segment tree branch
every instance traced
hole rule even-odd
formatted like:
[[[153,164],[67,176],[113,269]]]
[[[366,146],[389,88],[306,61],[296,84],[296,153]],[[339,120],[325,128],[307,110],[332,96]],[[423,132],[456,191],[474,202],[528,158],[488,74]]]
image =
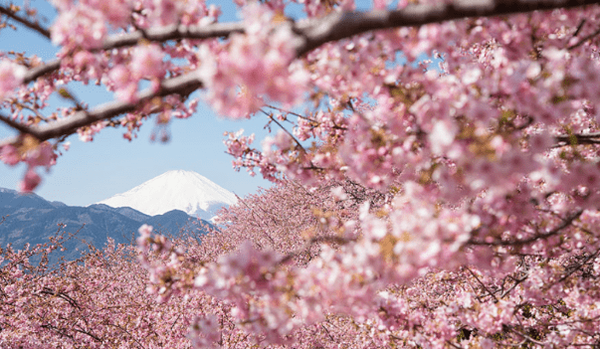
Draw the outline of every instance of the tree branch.
[[[339,40],[374,30],[411,26],[416,27],[428,24],[471,17],[486,17],[553,9],[579,7],[592,4],[600,4],[600,0],[486,0],[474,1],[460,0],[452,4],[440,4],[412,5],[400,10],[384,10],[365,12],[354,11],[342,12],[337,12],[327,16],[293,24],[292,29],[300,38],[296,42],[296,56],[300,57],[326,43]],[[121,33],[108,37],[97,51],[136,45],[141,39],[157,42],[184,39],[205,39],[221,37],[226,37],[234,33],[243,33],[246,29],[241,21],[231,23],[217,23],[201,26],[195,25],[189,26],[175,25],[136,31],[129,33]],[[54,60],[49,63],[31,70],[24,79],[26,83],[55,70],[60,67],[60,61]],[[286,22],[280,25],[290,25]]]
[[[519,279],[513,280],[515,281],[513,285],[500,296],[501,299],[505,298],[508,294],[520,284],[524,281],[530,276],[528,274],[523,277]]]
[[[61,64],[61,59],[54,59],[54,60],[31,69],[29,69],[23,78],[23,83],[26,84],[35,80],[40,77],[55,71],[59,69]]]
[[[55,291],[47,287],[44,287],[40,293],[55,296],[64,300],[70,304],[71,306],[80,310],[81,310],[81,308],[74,299],[66,294],[67,293],[59,292]]]
[[[264,114],[273,122],[281,128],[296,144],[302,151],[302,152],[306,154],[307,152],[306,150],[300,142],[294,137],[292,133],[291,133],[279,122],[276,119],[272,114],[268,113],[261,109],[260,111]]]
[[[500,300],[496,297],[495,293],[490,290],[479,278],[471,269],[466,266],[464,268],[471,274],[485,291],[494,299],[494,303],[496,303]]]
[[[506,240],[496,239],[491,242],[481,241],[475,240],[471,238],[467,243],[474,245],[501,246],[513,246],[524,245],[535,242],[541,239],[546,239],[559,233],[564,229],[572,225],[575,220],[579,218],[582,214],[584,210],[579,210],[564,218],[562,222],[558,226],[551,230],[544,233],[536,234],[528,238],[524,239],[510,240]]]
[[[600,35],[600,27],[599,29],[587,36],[583,38],[578,42],[575,44],[568,47],[568,50],[571,50],[576,48],[582,45],[593,38],[599,35]]]
[[[555,148],[570,145],[596,144],[600,144],[600,132],[594,132],[596,133],[580,134],[560,135],[555,137],[555,141],[558,143],[553,146]]]
[[[204,85],[199,79],[196,72],[190,72],[190,73],[166,80],[162,82],[159,90],[155,92],[149,88],[139,93],[137,103],[132,103],[121,101],[114,101],[101,105],[90,111],[80,111],[67,118],[62,119],[42,126],[17,126],[22,129],[21,132],[30,134],[34,136],[40,141],[44,141],[50,139],[72,134],[76,132],[78,128],[90,125],[103,120],[108,120],[124,113],[134,111],[142,103],[155,97],[161,97],[173,94],[187,95],[200,88]],[[16,142],[18,138],[14,137],[0,142],[0,147],[4,145]],[[16,125],[12,128],[17,128]]]
[[[23,134],[30,134],[35,137],[38,138],[38,136],[35,132],[31,130],[31,127],[29,127],[21,123],[17,122],[6,116],[2,114],[0,114],[0,121]]]
[[[145,349],[145,346],[136,339],[131,333],[121,326],[117,324],[113,324],[109,323],[107,325],[115,327],[119,329],[128,335],[138,344],[139,348],[143,348]]]
[[[284,256],[277,263],[278,265],[282,265],[290,261],[295,257],[300,256],[309,252],[311,248],[317,244],[322,243],[334,243],[342,245],[348,243],[356,241],[356,239],[350,238],[346,238],[339,236],[327,235],[325,236],[320,236],[314,237],[308,240],[304,245],[304,247],[294,252],[292,252]]]
[[[130,33],[120,34],[108,37],[104,42],[102,47],[98,50],[108,50],[116,48],[131,46],[138,44],[140,40],[144,39],[149,41],[160,42],[164,42],[172,40],[189,39],[205,39],[229,36],[234,33],[244,33],[244,24],[241,22],[233,22],[231,23],[216,23],[202,26],[196,25],[189,26],[181,25],[170,25],[168,26],[135,31]]]
[[[244,25],[240,22],[232,23],[218,23],[202,26],[192,25],[194,26],[174,25],[143,30],[139,30],[129,33],[122,33],[109,36],[104,42],[102,47],[90,51],[93,52],[103,51],[136,45],[142,40],[157,42],[164,42],[172,40],[189,39],[205,39],[221,37],[225,37],[237,32],[244,33]],[[28,71],[23,80],[26,84],[42,76],[59,69],[61,61],[56,59]]]
[[[314,20],[305,24],[295,25],[296,32],[305,38],[305,43],[296,48],[299,57],[327,42],[339,40],[370,31],[397,27],[420,26],[428,24],[471,17],[490,17],[503,15],[561,8],[569,8],[600,3],[598,0],[486,0],[476,1],[460,0],[450,4],[434,4],[412,5],[401,10],[362,12],[347,12],[335,13],[326,17]]]
[[[10,18],[27,27],[37,32],[42,35],[48,39],[51,39],[51,35],[48,30],[40,26],[38,23],[32,22],[25,18],[19,16],[13,11],[5,7],[0,5],[0,14],[3,14]]]
[[[600,3],[600,0],[485,0],[475,1],[459,0],[452,4],[412,5],[400,10],[361,12],[346,12],[334,13],[325,17],[291,24],[292,30],[299,36],[295,43],[296,56],[300,57],[314,49],[330,41],[336,41],[369,31],[399,27],[416,26],[470,17],[486,17],[560,8],[569,8]],[[160,42],[179,39],[204,39],[227,36],[236,32],[244,32],[243,23],[219,23],[203,26],[188,26],[176,25],[110,36],[98,50],[103,50],[134,45],[142,39]],[[77,128],[90,125],[98,121],[109,119],[121,114],[135,110],[138,104],[115,101],[103,105],[90,112],[78,112],[68,118],[42,126],[24,127],[8,124],[22,132],[34,135],[41,141],[74,133]],[[193,72],[163,82],[159,93],[153,93],[147,89],[139,94],[140,101],[157,96],[163,96],[184,91],[190,93],[196,89],[202,88],[203,84],[197,78]],[[30,70],[23,79],[25,84],[60,68],[60,60],[54,60]],[[0,142],[0,146],[14,142],[14,138]],[[287,22],[280,25],[291,25]]]
[[[585,258],[582,262],[578,263],[574,266],[571,267],[569,271],[564,274],[559,280],[552,284],[547,285],[545,289],[549,289],[556,284],[558,284],[564,281],[587,264],[590,261],[596,258],[597,258],[600,253],[600,249],[596,250],[593,254],[591,254]]]
[[[103,342],[102,339],[101,339],[95,335],[87,331],[75,328],[74,331],[84,334],[88,335],[89,336],[98,342]]]

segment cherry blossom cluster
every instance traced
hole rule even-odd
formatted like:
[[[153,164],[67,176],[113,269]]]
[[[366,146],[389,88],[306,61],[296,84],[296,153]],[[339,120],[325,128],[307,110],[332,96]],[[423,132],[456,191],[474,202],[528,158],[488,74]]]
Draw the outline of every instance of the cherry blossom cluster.
[[[1,83],[0,88],[0,99],[3,99],[9,95],[16,88],[22,83],[23,76],[26,70],[23,66],[18,65],[7,60],[0,60],[0,79]]]
[[[255,338],[275,344],[294,344],[298,337],[317,326],[328,326],[334,318],[344,323],[350,319],[354,329],[341,344],[361,340],[381,346],[461,346],[490,347],[522,344],[568,346],[574,343],[584,345],[593,344],[598,318],[595,305],[597,267],[600,244],[593,232],[582,228],[593,226],[598,213],[577,212],[567,217],[546,216],[547,226],[540,231],[502,236],[495,240],[480,241],[474,237],[482,227],[479,216],[449,207],[428,208],[427,198],[434,197],[415,183],[408,184],[402,195],[397,195],[391,205],[405,209],[403,217],[391,209],[389,198],[350,182],[337,182],[310,192],[295,182],[280,182],[276,188],[246,199],[240,205],[221,213],[222,231],[202,237],[202,252],[188,252],[183,255],[201,265],[183,293],[196,288],[232,305],[230,314],[237,327]],[[215,318],[210,316],[202,336],[215,346],[224,328],[214,325]],[[513,222],[490,222],[489,226],[522,227],[530,222],[518,223],[519,216],[514,216]],[[183,279],[190,269],[182,268],[174,279]],[[523,215],[531,201],[520,205]],[[205,254],[210,245],[218,252]],[[586,296],[582,298],[581,289],[586,289]]]
[[[18,148],[12,145],[8,145],[2,148],[0,152],[0,158],[5,164],[13,166],[21,162],[27,163],[27,170],[22,181],[19,183],[19,189],[23,192],[29,192],[36,188],[41,181],[41,177],[36,173],[35,168],[41,166],[48,169],[55,164],[57,156],[52,146],[47,142],[38,145],[35,140],[30,137],[24,137],[22,146]]]
[[[222,308],[215,300],[197,293],[189,293],[184,297],[174,297],[167,301],[158,301],[146,294],[146,280],[149,276],[136,260],[137,251],[131,246],[117,245],[110,239],[104,248],[85,251],[79,259],[72,261],[62,261],[53,266],[48,261],[56,249],[60,249],[66,236],[60,235],[47,244],[15,250],[10,246],[1,250],[0,286],[2,290],[0,297],[0,321],[2,325],[0,344],[3,348],[79,348],[83,346],[90,348],[164,347],[189,348],[192,341],[189,334],[196,317],[200,317],[202,310],[206,314],[224,314],[227,308]],[[227,332],[234,338],[229,343],[243,345],[244,341],[235,331]]]
[[[295,57],[295,52],[293,44],[296,39],[290,26],[278,25],[277,19],[268,7],[252,4],[245,7],[243,11],[245,34],[233,34],[225,47],[217,43],[200,46],[198,57],[202,64],[198,72],[207,86],[207,100],[218,113],[233,118],[245,118],[258,111],[265,101],[272,100],[290,107],[300,102],[304,92],[308,86],[308,73],[300,62],[292,62]]]

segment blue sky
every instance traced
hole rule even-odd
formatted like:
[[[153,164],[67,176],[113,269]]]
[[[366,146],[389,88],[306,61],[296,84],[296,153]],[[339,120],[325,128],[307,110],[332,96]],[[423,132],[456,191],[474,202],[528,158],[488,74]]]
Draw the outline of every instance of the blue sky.
[[[107,129],[96,136],[92,143],[82,143],[76,135],[69,137],[71,149],[58,158],[57,164],[47,173],[40,173],[44,180],[35,193],[49,200],[61,201],[69,205],[85,206],[125,191],[169,170],[179,169],[195,171],[227,189],[241,196],[255,192],[258,187],[267,187],[271,184],[258,176],[252,177],[243,171],[235,172],[231,165],[232,158],[225,153],[226,147],[222,144],[224,131],[236,131],[243,127],[248,133],[257,133],[257,143],[266,133],[263,129],[265,119],[258,119],[238,121],[226,120],[215,115],[208,106],[201,104],[194,116],[186,120],[176,120],[170,124],[171,141],[167,143],[151,142],[150,137],[154,128],[153,121],[148,122],[134,141],[130,142],[122,138],[123,131],[119,129]],[[0,51],[13,50],[36,54],[46,60],[52,59],[57,49],[40,36],[20,26],[17,32],[7,29],[0,30]],[[79,87],[70,89],[81,99],[93,106],[111,100],[113,96],[102,88]],[[11,167],[0,163],[0,187],[15,189],[25,170],[25,165]],[[234,4],[219,1],[224,14],[221,21],[233,21],[237,19]],[[33,0],[32,6],[43,6],[42,13],[52,19],[52,9],[43,0]],[[17,134],[12,130],[0,124],[0,139]],[[57,100],[51,110],[64,102]]]
[[[150,137],[155,125],[151,120],[143,127],[136,140],[129,142],[122,137],[123,129],[107,129],[96,136],[92,143],[82,143],[76,135],[69,137],[71,149],[58,158],[57,165],[51,168],[50,173],[40,173],[44,180],[35,193],[49,200],[61,201],[69,205],[86,206],[130,189],[169,170],[181,169],[195,171],[242,197],[270,184],[259,175],[252,177],[244,171],[236,172],[231,167],[232,158],[225,153],[223,132],[244,129],[246,134],[256,133],[256,147],[260,147],[260,142],[267,133],[262,129],[267,120],[259,115],[251,120],[236,121],[224,119],[215,115],[208,106],[201,104],[194,116],[186,120],[176,120],[170,124],[171,141],[167,143],[151,142]],[[53,59],[57,48],[34,32],[20,26],[17,32],[7,29],[0,30],[0,51],[12,50],[36,54],[45,60]],[[76,86],[69,89],[81,100],[86,101],[91,107],[113,99],[112,93],[106,92],[103,87]],[[0,163],[0,187],[16,189],[19,181],[25,171],[25,165],[10,167]],[[237,9],[232,1],[207,0],[207,3],[219,4],[222,10],[221,22],[238,21]],[[30,4],[35,7],[50,20],[46,27],[53,21],[54,13],[52,7],[42,0],[30,0]],[[288,15],[295,18],[301,17],[301,5],[294,4],[288,8]],[[0,124],[0,139],[17,133]],[[369,9],[372,5],[371,1],[358,0],[357,5],[359,10]],[[65,102],[56,98],[48,113]],[[394,1],[389,7],[394,7]]]

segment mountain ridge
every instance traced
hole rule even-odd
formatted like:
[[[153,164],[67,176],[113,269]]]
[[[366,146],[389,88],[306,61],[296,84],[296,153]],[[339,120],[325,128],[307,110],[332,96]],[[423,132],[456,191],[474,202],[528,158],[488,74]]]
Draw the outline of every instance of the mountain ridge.
[[[97,203],[107,205],[114,208],[129,207],[148,215],[161,214],[176,209],[183,211],[190,215],[206,220],[211,220],[220,208],[237,203],[237,196],[201,175],[193,171],[174,170],[166,172],[143,183],[123,193],[119,193]]]
[[[15,249],[21,249],[27,243],[33,245],[48,242],[50,237],[56,234],[60,228],[67,234],[76,234],[76,239],[69,240],[65,245],[66,249],[65,258],[74,259],[78,257],[80,250],[87,250],[89,242],[97,248],[102,248],[106,243],[109,237],[114,239],[116,243],[130,244],[137,234],[139,227],[143,224],[149,224],[162,234],[175,236],[184,231],[200,233],[206,233],[195,224],[196,219],[179,210],[173,210],[160,215],[150,216],[130,208],[113,208],[107,205],[97,204],[86,207],[74,206],[68,206],[59,202],[50,202],[33,193],[24,194],[10,189],[0,188],[0,247],[4,248],[9,242]],[[200,221],[201,224],[211,227],[210,222]]]

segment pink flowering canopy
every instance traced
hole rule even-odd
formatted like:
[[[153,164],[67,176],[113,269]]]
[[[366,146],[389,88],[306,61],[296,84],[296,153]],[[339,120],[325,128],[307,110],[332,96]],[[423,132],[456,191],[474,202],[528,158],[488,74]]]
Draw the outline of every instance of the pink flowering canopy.
[[[0,52],[0,121],[18,131],[20,136],[0,141],[0,160],[9,166],[27,163],[20,190],[31,191],[42,181],[37,168],[53,167],[67,137],[76,133],[82,141],[90,141],[106,127],[121,127],[129,140],[150,119],[162,126],[194,115],[200,98],[224,117],[263,120],[273,134],[256,146],[254,135],[226,131],[224,143],[236,170],[244,168],[277,183],[273,188],[247,198],[220,214],[221,229],[203,237],[169,240],[148,226],[141,227],[136,251],[115,245],[88,257],[96,268],[81,270],[73,263],[52,271],[36,269],[27,262],[28,254],[45,255],[42,246],[22,251],[3,250],[0,344],[13,348],[33,348],[43,343],[57,347],[248,347],[252,346],[325,347],[489,348],[498,347],[591,348],[600,346],[600,36],[600,6],[593,0],[556,0],[398,1],[374,0],[372,11],[358,12],[354,0],[254,1],[237,0],[241,21],[220,22],[220,8],[200,0],[53,0],[59,15],[49,29],[40,24],[34,8],[0,5],[0,30],[33,30],[60,47],[56,58],[46,62],[28,53]],[[101,85],[114,94],[114,100],[91,108],[68,89],[76,83]],[[302,6],[301,20],[288,19],[286,10],[296,2]],[[50,110],[49,98],[58,93],[66,103],[57,111]],[[120,313],[130,305],[141,318],[135,320]],[[110,309],[115,309],[114,323],[109,327]]]

